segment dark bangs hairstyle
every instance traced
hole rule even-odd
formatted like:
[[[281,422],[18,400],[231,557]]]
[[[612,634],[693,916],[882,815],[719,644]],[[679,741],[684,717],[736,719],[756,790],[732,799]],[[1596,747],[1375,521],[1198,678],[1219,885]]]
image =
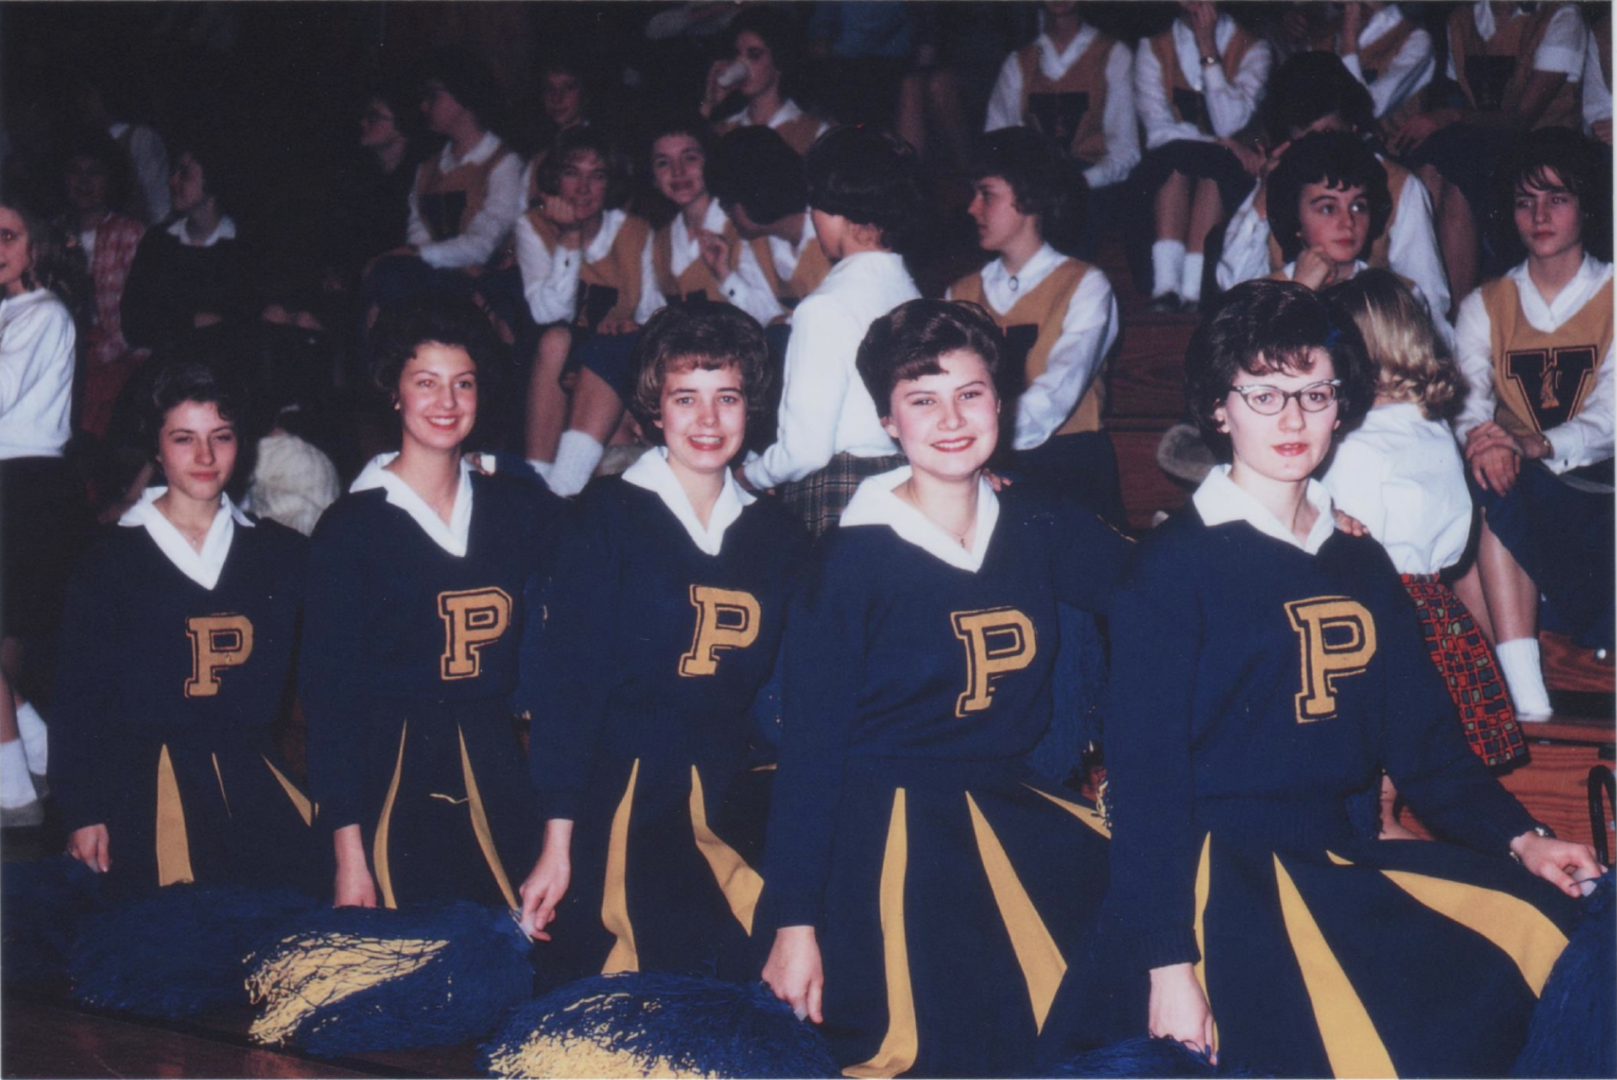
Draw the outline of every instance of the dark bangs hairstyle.
[[[1514,223],[1514,200],[1529,187],[1545,190],[1559,187],[1578,198],[1583,223],[1582,240],[1587,252],[1606,262],[1612,257],[1610,151],[1569,128],[1549,127],[1525,133],[1505,156],[1496,175],[1498,186],[1496,231],[1508,250],[1521,251],[1521,242]]]
[[[1331,358],[1335,377],[1342,381],[1338,391],[1340,433],[1354,428],[1373,403],[1378,376],[1367,357],[1362,337],[1350,314],[1305,286],[1290,282],[1254,279],[1229,289],[1196,329],[1186,353],[1185,394],[1202,437],[1219,461],[1229,462],[1233,453],[1228,435],[1220,431],[1215,411],[1226,404],[1240,370],[1259,377],[1276,373],[1307,374],[1312,370],[1312,350],[1323,349]]]
[[[480,390],[485,390],[498,379],[500,346],[485,315],[468,299],[462,297],[441,296],[416,299],[382,308],[370,336],[372,380],[376,388],[390,400],[394,399],[403,369],[423,344],[431,343],[464,349],[475,363]]]
[[[662,391],[668,377],[695,369],[712,371],[732,366],[737,367],[746,404],[748,429],[761,420],[767,410],[770,375],[767,344],[761,326],[751,316],[731,305],[672,305],[660,309],[643,327],[631,354],[637,374],[629,406],[647,438],[659,444],[664,440],[660,428]]]
[[[236,426],[238,444],[238,474],[249,441],[242,429],[246,416],[246,402],[241,387],[223,376],[216,365],[193,359],[174,359],[162,363],[152,377],[148,391],[141,395],[138,431],[143,448],[154,460],[158,452],[160,435],[169,411],[184,403],[214,404],[221,418]]]
[[[805,162],[810,206],[823,212],[845,218],[855,224],[872,225],[879,229],[882,246],[900,254],[909,253],[923,239],[925,199],[921,188],[916,153],[905,141],[861,125],[846,125],[824,132],[809,149]]]
[[[1300,234],[1300,198],[1305,185],[1317,183],[1337,191],[1361,187],[1370,208],[1370,222],[1361,256],[1383,233],[1393,208],[1385,168],[1358,136],[1346,131],[1315,132],[1298,139],[1287,149],[1268,180],[1266,201],[1272,233],[1288,263],[1297,259],[1304,247]]]
[[[417,76],[418,101],[425,100],[429,83],[438,82],[463,107],[473,113],[480,127],[486,130],[501,130],[505,118],[505,93],[485,60],[471,50],[459,45],[439,46],[426,54],[419,66]]]
[[[980,355],[997,385],[1002,334],[985,309],[973,302],[923,299],[906,302],[873,322],[857,351],[856,367],[882,418],[892,415],[892,395],[898,383],[944,372],[938,360],[947,353],[964,350]]]
[[[559,192],[562,173],[575,156],[591,151],[600,158],[607,172],[607,189],[604,209],[619,209],[626,203],[630,192],[630,163],[614,139],[601,129],[588,126],[575,126],[560,133],[550,147],[537,171],[536,183],[540,191],[553,196]]]
[[[990,132],[978,140],[970,165],[970,176],[974,182],[998,176],[1013,190],[1017,212],[1038,218],[1041,236],[1058,231],[1062,222],[1083,220],[1083,186],[1077,183],[1077,169],[1058,150],[1050,139],[1029,128],[1011,127]]]
[[[1349,131],[1370,132],[1375,124],[1373,101],[1367,89],[1354,78],[1337,55],[1329,52],[1311,51],[1294,54],[1272,72],[1260,112],[1265,133],[1272,146],[1278,146],[1327,116],[1337,115]]]

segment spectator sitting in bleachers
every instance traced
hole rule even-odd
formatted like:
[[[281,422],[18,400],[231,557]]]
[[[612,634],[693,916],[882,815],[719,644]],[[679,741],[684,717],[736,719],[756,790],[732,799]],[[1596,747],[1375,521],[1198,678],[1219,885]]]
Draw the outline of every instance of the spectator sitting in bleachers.
[[[710,66],[700,112],[714,122],[715,134],[721,135],[742,126],[764,125],[778,132],[799,155],[805,154],[812,142],[829,127],[822,119],[804,111],[784,90],[801,65],[802,46],[794,17],[786,10],[764,7],[743,11],[726,30],[732,52]],[[744,104],[740,110],[720,120],[715,116],[721,106],[734,97]]]

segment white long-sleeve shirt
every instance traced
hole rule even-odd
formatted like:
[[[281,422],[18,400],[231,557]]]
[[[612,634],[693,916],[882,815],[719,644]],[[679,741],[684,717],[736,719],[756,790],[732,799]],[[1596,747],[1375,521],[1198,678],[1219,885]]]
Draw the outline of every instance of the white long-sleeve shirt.
[[[1124,43],[1115,43],[1108,56],[1105,72],[1107,88],[1103,118],[1106,146],[1106,155],[1083,172],[1091,189],[1107,186],[1125,179],[1141,157],[1134,101],[1132,53]],[[988,104],[984,132],[1022,125],[1023,76],[1016,51],[1005,59]],[[1086,24],[1065,48],[1058,51],[1046,33],[1036,39],[1041,74],[1052,80],[1061,79],[1088,49],[1099,31]]]
[[[1230,138],[1247,125],[1264,96],[1274,55],[1267,41],[1255,41],[1243,57],[1233,81],[1226,79],[1222,64],[1203,67],[1192,29],[1177,18],[1171,28],[1176,55],[1186,84],[1204,94],[1210,125],[1217,137]],[[1192,123],[1175,121],[1164,85],[1161,67],[1148,39],[1141,39],[1136,49],[1134,71],[1135,107],[1146,134],[1146,148],[1150,151],[1175,140],[1214,141]],[[1222,57],[1238,27],[1231,17],[1222,13],[1215,24],[1214,39],[1219,53]]]
[[[1610,347],[1599,365],[1594,385],[1577,416],[1543,433],[1555,449],[1555,457],[1543,463],[1557,474],[1612,458],[1617,418],[1614,414],[1613,371],[1617,364]],[[1494,364],[1490,318],[1479,289],[1461,303],[1456,331],[1458,364],[1468,383],[1468,394],[1460,415],[1454,422],[1455,433],[1462,443],[1478,424],[1494,419],[1497,401],[1493,386]],[[1531,280],[1526,261],[1511,269],[1506,275],[1515,282],[1523,315],[1532,328],[1550,334],[1579,312],[1602,289],[1612,288],[1612,265],[1586,254],[1582,266],[1551,303],[1546,303]]]
[[[526,214],[519,217],[514,232],[516,254],[530,315],[538,326],[569,321],[576,316],[579,277],[583,264],[597,262],[608,255],[628,215],[623,210],[608,210],[603,213],[600,227],[595,236],[582,250],[559,248],[552,250],[539,235]]]
[[[435,268],[455,269],[485,265],[510,234],[525,205],[524,166],[518,154],[508,153],[489,173],[483,205],[458,235],[436,242],[421,215],[417,187],[412,185],[409,200],[408,242],[416,247],[423,262]],[[483,163],[501,147],[500,141],[492,132],[486,134],[462,159],[454,157],[451,146],[446,144],[438,157],[438,170],[446,174],[459,165]]]
[[[765,326],[778,317],[787,313],[771,286],[749,244],[744,246],[735,270],[721,282],[721,288],[729,302],[741,308]],[[805,209],[803,214],[802,233],[797,243],[773,236],[767,237],[766,244],[777,278],[783,282],[788,281],[795,272],[800,258],[809,245],[818,242],[812,222],[812,215]]]
[[[633,319],[642,324],[666,304],[666,299],[658,285],[654,266],[653,251],[655,244],[655,231],[648,236],[642,252],[641,295]],[[676,278],[701,256],[700,239],[688,229],[683,212],[675,214],[670,226],[670,266],[672,275]],[[717,199],[711,199],[701,226],[701,232],[723,233],[728,219]]]
[[[1062,332],[1048,354],[1045,370],[1025,388],[1019,398],[1013,444],[1016,450],[1026,450],[1042,445],[1066,422],[1091,384],[1118,336],[1119,318],[1115,295],[1104,272],[1093,266],[1084,276],[1069,303],[1062,324]],[[990,263],[981,272],[984,297],[993,312],[1002,316],[1042,283],[1066,258],[1046,244],[1017,273],[1017,289],[1010,288],[1011,275],[1000,258]]]
[[[1583,130],[1586,135],[1592,135],[1594,123],[1601,120],[1610,120],[1613,114],[1612,93],[1606,82],[1601,65],[1600,50],[1601,46],[1597,35],[1590,33],[1588,39],[1582,77],[1582,106]]]
[[[1367,79],[1361,65],[1358,52],[1342,56],[1343,63],[1351,75],[1367,89],[1371,96],[1375,118],[1384,117],[1431,82],[1435,72],[1435,59],[1432,38],[1425,29],[1415,28],[1408,36],[1392,59],[1377,74],[1373,81]],[[1372,45],[1395,27],[1404,17],[1399,4],[1390,4],[1371,16],[1360,32],[1358,45],[1361,50]]]
[[[70,414],[76,335],[73,319],[64,304],[48,289],[40,288],[0,300],[0,459],[61,456],[71,433]]]
[[[1532,70],[1565,74],[1570,82],[1579,82],[1583,72],[1588,33],[1582,18],[1573,5],[1563,5],[1551,15],[1550,23],[1533,56]],[[1479,36],[1485,41],[1491,40],[1497,29],[1489,0],[1477,0],[1472,5],[1472,14]],[[1451,44],[1446,70],[1449,79],[1458,79],[1454,62],[1454,50]],[[1527,12],[1519,5],[1512,9],[1511,18],[1527,17]]]
[[[1418,178],[1411,176],[1404,184],[1387,235],[1389,269],[1410,281],[1426,301],[1440,335],[1452,348],[1453,328],[1446,320],[1452,298],[1433,223],[1429,193]],[[1258,212],[1256,201],[1259,189],[1256,185],[1227,225],[1223,250],[1214,274],[1221,288],[1228,289],[1243,281],[1264,277],[1272,272],[1269,260],[1270,225],[1266,216]]]
[[[835,265],[820,286],[797,306],[784,362],[783,383],[776,442],[744,468],[753,487],[766,488],[805,477],[824,467],[836,453],[845,452],[861,457],[877,457],[896,453],[896,447],[880,423],[877,410],[855,367],[857,350],[871,323],[894,308],[920,295],[900,256],[889,252],[865,252],[849,255]]]
[[[1434,574],[1460,561],[1470,532],[1472,504],[1466,481],[1464,461],[1447,425],[1424,418],[1415,403],[1395,403],[1372,408],[1358,429],[1348,434],[1337,448],[1323,481],[1337,508],[1362,522],[1372,536],[1385,548],[1398,572],[1407,574]]]

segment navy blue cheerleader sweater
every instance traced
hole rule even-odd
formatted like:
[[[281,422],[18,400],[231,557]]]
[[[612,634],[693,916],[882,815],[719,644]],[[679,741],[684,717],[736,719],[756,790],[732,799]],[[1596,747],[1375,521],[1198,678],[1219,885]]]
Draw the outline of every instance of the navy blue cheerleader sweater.
[[[1057,600],[1090,612],[1104,612],[1132,546],[1123,536],[1075,504],[1017,485],[999,494],[1000,514],[979,572],[954,568],[879,525],[843,526],[829,535],[789,617],[785,659],[783,740],[770,817],[765,868],[770,919],[777,926],[821,924],[839,805],[850,772],[899,777],[904,767],[940,773],[1016,770],[1051,722],[1050,670],[1058,648]]]
[[[378,815],[405,805],[398,786],[405,764],[400,725],[418,721],[407,735],[446,740],[440,756],[464,757],[473,742],[472,757],[504,757],[525,777],[511,729],[508,697],[516,687],[527,592],[543,567],[560,504],[518,479],[472,473],[473,507],[464,557],[448,553],[378,487],[346,495],[325,512],[314,533],[309,556],[309,593],[298,691],[307,717],[310,778],[324,824],[332,830],[360,822],[370,832],[383,824]],[[467,779],[439,792],[443,806],[465,805],[477,783]],[[505,796],[482,790],[484,803],[521,803],[521,817],[527,818],[526,781]],[[454,750],[455,732],[435,732],[446,723],[461,727],[459,755]],[[449,780],[463,771],[460,760],[449,763]]]
[[[1313,556],[1238,521],[1211,527],[1189,506],[1151,534],[1117,598],[1111,618],[1112,666],[1107,703],[1108,800],[1114,817],[1112,904],[1133,939],[1135,960],[1147,968],[1200,959],[1193,928],[1198,857],[1206,833],[1248,838],[1278,850],[1345,842],[1351,835],[1343,800],[1370,785],[1383,767],[1424,823],[1441,835],[1486,854],[1505,856],[1510,841],[1536,824],[1468,749],[1453,716],[1453,705],[1428,659],[1412,606],[1380,544],[1336,531]]]
[[[740,511],[725,527],[715,553],[703,549],[666,499],[688,509],[677,482],[653,450],[624,477],[598,481],[585,492],[559,551],[535,673],[531,765],[540,818],[574,820],[572,888],[555,924],[556,943],[580,971],[699,970],[744,980],[757,977],[748,942],[761,885],[747,859],[761,844],[768,774],[747,771],[753,701],[775,670],[789,592],[806,553],[808,538],[798,521],[769,500],[749,504],[732,484],[715,513]]]
[[[151,868],[151,844],[163,845],[157,802],[178,800],[179,841],[189,852],[168,851],[189,867],[171,880],[220,880],[210,856],[231,844],[222,837],[229,817],[238,830],[273,813],[262,802],[282,802],[277,810],[313,813],[307,799],[293,784],[270,736],[289,688],[304,588],[305,541],[299,534],[267,520],[250,527],[236,526],[219,578],[211,590],[188,577],[166,556],[145,528],[110,528],[79,565],[69,592],[60,642],[50,765],[52,785],[67,831],[107,823],[115,876],[140,865],[140,877]],[[235,850],[235,870],[245,861],[274,862],[284,852]]]

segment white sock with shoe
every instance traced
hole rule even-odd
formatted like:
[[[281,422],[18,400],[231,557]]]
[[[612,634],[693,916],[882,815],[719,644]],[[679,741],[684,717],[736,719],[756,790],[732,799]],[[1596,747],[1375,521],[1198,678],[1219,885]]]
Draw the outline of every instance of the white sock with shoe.
[[[604,446],[582,431],[568,430],[561,435],[555,462],[547,479],[552,491],[559,496],[571,496],[580,492],[589,482],[601,460],[604,453]]]
[[[21,738],[0,743],[0,808],[15,809],[37,801],[37,795],[30,776]]]
[[[1183,259],[1181,280],[1178,291],[1182,299],[1188,303],[1199,302],[1201,292],[1204,263],[1204,254],[1200,252],[1186,254]]]
[[[42,776],[47,773],[48,751],[47,725],[31,701],[17,706],[16,718],[25,755],[29,770],[32,774]]]
[[[1495,651],[1519,721],[1541,721],[1549,718],[1553,711],[1543,676],[1539,641],[1535,638],[1521,638],[1497,643]]]
[[[1152,299],[1175,292],[1180,288],[1183,275],[1183,267],[1186,256],[1184,243],[1180,241],[1159,239],[1153,243],[1151,250],[1153,277]]]

